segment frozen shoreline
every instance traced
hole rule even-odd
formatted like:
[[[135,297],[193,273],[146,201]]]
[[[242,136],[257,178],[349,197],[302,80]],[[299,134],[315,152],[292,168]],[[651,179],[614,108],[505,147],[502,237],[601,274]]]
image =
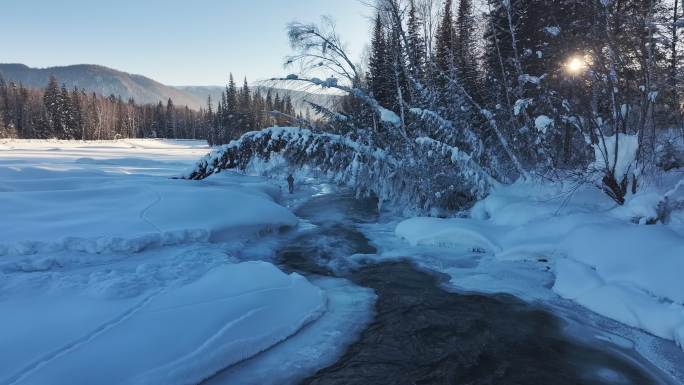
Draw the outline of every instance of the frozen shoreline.
[[[357,311],[347,312],[331,307],[341,301],[327,298],[326,287],[337,293],[351,290],[365,306],[373,300],[366,291],[356,292],[340,283],[315,285],[297,273],[285,274],[269,262],[252,262],[236,257],[244,245],[276,230],[297,225],[298,219],[286,208],[276,203],[280,190],[262,179],[227,172],[203,182],[172,179],[209,150],[202,141],[128,140],[105,142],[30,141],[0,141],[0,209],[8,220],[0,222],[0,314],[0,340],[4,341],[0,356],[0,384],[89,383],[196,383],[219,371],[279,344],[324,315],[328,326],[356,317]],[[335,346],[340,340],[332,338],[329,346]],[[268,253],[270,246],[265,244],[261,251]]]

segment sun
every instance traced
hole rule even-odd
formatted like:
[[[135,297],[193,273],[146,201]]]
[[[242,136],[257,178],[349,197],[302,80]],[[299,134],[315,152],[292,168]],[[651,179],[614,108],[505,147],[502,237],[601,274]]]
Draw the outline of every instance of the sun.
[[[576,56],[574,56],[569,59],[565,65],[566,71],[573,75],[581,73],[587,67],[586,63],[582,57]]]

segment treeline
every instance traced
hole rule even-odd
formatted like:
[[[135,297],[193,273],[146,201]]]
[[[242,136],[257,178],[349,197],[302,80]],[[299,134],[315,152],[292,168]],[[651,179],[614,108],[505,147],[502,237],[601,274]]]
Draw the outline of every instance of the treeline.
[[[277,92],[273,92],[268,88],[264,96],[260,88],[252,91],[245,77],[242,88],[238,89],[231,72],[226,89],[222,93],[215,110],[210,96],[207,102],[207,111],[212,123],[207,139],[210,145],[225,144],[247,132],[262,129],[268,127],[286,125],[295,120],[302,118],[296,113],[289,95],[282,97]]]
[[[6,82],[0,76],[0,137],[77,139],[82,140],[104,140],[120,138],[183,138],[202,139],[206,138],[212,124],[209,115],[206,111],[195,111],[185,107],[176,107],[170,98],[166,103],[139,105],[132,99],[125,101],[113,95],[105,97],[78,89],[68,90],[52,76],[44,89],[31,89],[12,82]]]
[[[283,98],[269,89],[264,97],[258,88],[253,94],[245,79],[244,87],[237,90],[231,74],[229,83],[215,109],[210,98],[207,108],[196,111],[184,106],[175,106],[171,98],[165,103],[137,105],[133,99],[125,100],[113,95],[105,97],[79,89],[68,90],[64,85],[60,86],[56,78],[51,76],[45,89],[33,89],[14,82],[7,82],[0,75],[0,138],[48,138],[90,140],[107,140],[121,138],[163,138],[206,139],[211,144],[224,144],[250,130],[257,130],[267,126],[284,125],[294,118],[295,112],[289,95]]]

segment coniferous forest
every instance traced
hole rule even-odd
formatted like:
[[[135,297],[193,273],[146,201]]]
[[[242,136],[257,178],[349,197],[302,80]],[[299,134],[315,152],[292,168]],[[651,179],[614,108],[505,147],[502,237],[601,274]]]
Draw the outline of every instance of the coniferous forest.
[[[198,111],[182,106],[176,106],[171,99],[164,103],[139,105],[133,99],[125,100],[114,94],[106,97],[78,89],[69,90],[53,76],[44,89],[28,88],[14,82],[9,82],[0,77],[0,137],[11,138],[48,138],[90,140],[107,140],[121,138],[163,138],[206,139],[211,144],[224,144],[248,131],[286,124],[296,116],[289,94],[282,97],[268,88],[263,96],[260,89],[251,90],[246,79],[242,87],[237,89],[232,74],[220,101],[207,100],[207,107]]]
[[[349,95],[336,111],[313,105],[316,112],[327,117],[327,124],[311,124],[308,128],[324,137],[288,132],[289,143],[271,149],[278,151],[284,146],[293,161],[329,169],[362,192],[424,209],[462,207],[486,194],[492,186],[532,177],[571,178],[581,183],[594,181],[620,205],[628,194],[638,191],[646,176],[658,169],[674,167],[682,161],[673,143],[682,141],[682,6],[674,0],[489,0],[481,3],[468,0],[378,0],[372,3],[375,14],[367,62],[357,63],[347,52],[333,20],[326,18],[319,24],[290,23],[288,33],[294,53],[286,62],[304,69],[302,74],[279,79],[343,90]],[[238,158],[268,153],[259,148],[263,143],[273,147],[269,132],[242,139],[247,144],[235,154],[228,150],[222,163],[202,165],[192,177],[203,177],[206,171],[239,165]],[[311,140],[321,149],[320,142],[338,141],[338,150],[311,157]],[[635,162],[626,167],[620,159],[626,155]]]

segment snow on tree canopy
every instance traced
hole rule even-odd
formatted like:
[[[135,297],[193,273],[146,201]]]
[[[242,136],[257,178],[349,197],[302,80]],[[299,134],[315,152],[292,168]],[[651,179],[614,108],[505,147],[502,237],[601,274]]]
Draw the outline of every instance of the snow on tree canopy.
[[[516,101],[513,108],[514,115],[517,116],[525,109],[530,105],[533,104],[533,99],[529,98],[525,98],[527,99],[520,99],[516,100]]]
[[[397,114],[392,111],[385,108],[380,107],[380,117],[383,122],[385,122],[390,123],[394,125],[398,125],[402,122],[400,118]]]
[[[544,31],[549,35],[555,37],[559,35],[561,31],[560,27],[556,26],[548,26],[544,28]]]
[[[549,117],[545,115],[540,115],[535,118],[535,127],[539,132],[546,133],[548,128],[553,127],[554,125],[554,120]]]
[[[639,146],[638,135],[633,135],[619,134],[619,139],[616,140],[616,135],[606,137],[598,144],[594,145],[595,157],[594,167],[597,169],[615,169],[614,173],[617,179],[621,179],[627,175],[635,162]]]

